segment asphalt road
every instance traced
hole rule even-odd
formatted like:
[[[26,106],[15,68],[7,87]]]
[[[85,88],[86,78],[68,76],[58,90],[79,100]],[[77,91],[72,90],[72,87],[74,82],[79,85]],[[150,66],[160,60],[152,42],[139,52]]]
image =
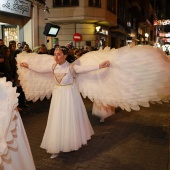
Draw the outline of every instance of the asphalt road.
[[[88,114],[90,120],[95,132],[95,134],[89,142],[87,146],[83,146],[80,150],[67,153],[62,153],[55,159],[50,159],[50,154],[46,153],[46,151],[40,148],[42,138],[45,128],[47,120],[50,100],[46,100],[35,102],[36,103],[29,102],[29,107],[22,110],[21,115],[28,138],[37,170],[109,170],[170,170],[169,160],[170,140],[170,103],[158,104],[153,104],[148,108],[142,108],[138,111],[127,112],[119,109],[116,114],[106,119],[105,123],[100,123],[98,118],[91,114],[92,106],[92,102],[85,98],[84,101]]]

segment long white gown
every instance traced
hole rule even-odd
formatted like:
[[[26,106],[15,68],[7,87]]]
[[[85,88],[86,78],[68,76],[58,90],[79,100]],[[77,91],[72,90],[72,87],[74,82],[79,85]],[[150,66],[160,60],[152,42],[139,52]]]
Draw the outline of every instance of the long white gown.
[[[18,104],[18,100],[17,98],[19,94],[16,93],[16,88],[13,88],[11,82],[6,82],[6,78],[0,78],[0,170],[35,170],[35,167],[32,155],[27,137],[21,118],[19,113],[16,109],[16,108]]]
[[[92,127],[88,118],[87,112],[79,92],[76,85],[75,80],[76,73],[82,73],[100,69],[98,65],[90,66],[84,66],[86,67],[75,65],[71,67],[67,60],[64,64],[60,65],[56,65],[52,71],[52,66],[45,66],[41,68],[35,66],[29,65],[29,69],[39,72],[50,72],[54,71],[55,84],[53,89],[51,102],[48,119],[47,124],[41,145],[40,147],[44,149],[49,153],[54,154],[61,152],[67,152],[77,150],[83,145],[86,145],[88,141],[94,133]]]

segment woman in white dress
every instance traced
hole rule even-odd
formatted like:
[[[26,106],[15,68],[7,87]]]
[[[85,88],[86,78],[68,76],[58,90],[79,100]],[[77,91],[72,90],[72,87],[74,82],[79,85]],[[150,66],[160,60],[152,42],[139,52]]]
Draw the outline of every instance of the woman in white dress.
[[[67,62],[66,59],[68,54],[68,50],[64,47],[59,48],[55,49],[54,56],[56,63],[51,66],[50,68],[45,66],[40,68],[40,67],[34,65],[30,65],[27,63],[21,63],[20,66],[25,67],[37,72],[54,72],[55,83],[54,88],[52,94],[52,98],[49,113],[47,124],[40,148],[46,149],[47,152],[52,154],[51,158],[56,158],[59,152],[66,152],[78,150],[82,145],[86,145],[88,141],[94,133],[92,127],[88,118],[87,112],[75,82],[76,74],[78,74],[96,70],[103,68],[110,67],[110,61],[105,61],[98,65],[84,66],[74,65]]]

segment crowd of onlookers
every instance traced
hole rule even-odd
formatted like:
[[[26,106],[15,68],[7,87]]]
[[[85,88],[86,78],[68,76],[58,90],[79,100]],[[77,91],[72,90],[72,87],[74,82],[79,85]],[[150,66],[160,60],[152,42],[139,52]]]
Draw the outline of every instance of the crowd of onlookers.
[[[17,67],[16,58],[17,54],[22,53],[31,53],[33,52],[39,54],[48,54],[53,56],[54,55],[54,51],[55,49],[60,47],[58,44],[54,45],[54,47],[48,50],[45,44],[41,44],[41,45],[36,47],[33,49],[32,50],[26,42],[18,43],[15,42],[17,41],[9,41],[9,46],[5,45],[3,39],[0,39],[0,77],[6,77],[6,80],[12,82],[13,86],[17,88],[17,92],[20,93],[19,100],[19,104],[18,108],[22,110],[23,107],[27,107],[24,93],[19,83],[17,71]],[[73,42],[71,42],[65,45],[68,49],[69,53],[67,60],[69,63],[73,62],[77,59],[81,57],[81,56],[89,51],[90,51],[90,49],[87,45],[82,49],[75,48],[73,45]]]
[[[3,40],[1,38],[0,41],[0,77],[6,77],[6,80],[12,82],[13,87],[16,87],[18,93],[20,93],[19,98],[18,96],[19,102],[18,109],[20,110],[25,107],[27,107],[27,106],[24,93],[21,86],[20,85],[18,80],[17,67],[16,58],[17,54],[18,54],[24,50],[25,46],[25,44],[21,50],[21,43],[16,44],[16,42],[14,41],[10,41],[8,46],[4,44]]]
[[[12,82],[13,87],[16,87],[18,93],[20,93],[19,98],[18,96],[19,102],[18,109],[21,110],[23,110],[21,109],[28,106],[26,103],[25,95],[18,79],[17,68],[16,58],[17,54],[22,53],[30,53],[34,52],[26,42],[18,43],[15,42],[17,41],[9,41],[9,45],[8,46],[4,44],[3,39],[0,39],[0,77],[6,77],[6,80]],[[42,44],[35,52],[36,52],[39,54],[48,54],[47,48],[46,48],[45,44]]]

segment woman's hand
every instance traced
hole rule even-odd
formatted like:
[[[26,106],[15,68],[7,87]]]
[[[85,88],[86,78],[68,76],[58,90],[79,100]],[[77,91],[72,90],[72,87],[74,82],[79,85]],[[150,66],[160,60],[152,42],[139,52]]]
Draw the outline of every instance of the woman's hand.
[[[101,68],[105,68],[110,66],[110,62],[109,61],[105,61],[100,64],[99,65],[100,70]]]
[[[26,63],[20,63],[20,66],[23,67],[28,68],[30,66]]]

